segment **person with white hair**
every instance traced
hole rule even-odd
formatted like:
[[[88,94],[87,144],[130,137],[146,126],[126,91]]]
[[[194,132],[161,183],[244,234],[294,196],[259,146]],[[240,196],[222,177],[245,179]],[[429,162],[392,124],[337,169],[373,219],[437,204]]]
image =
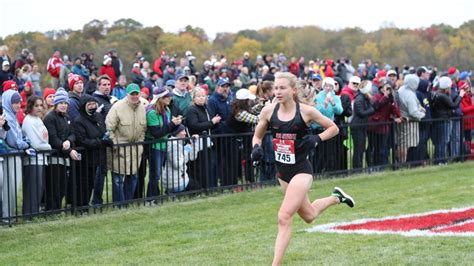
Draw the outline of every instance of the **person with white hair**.
[[[434,160],[436,164],[446,163],[446,147],[449,141],[450,129],[450,123],[449,119],[453,116],[453,110],[457,108],[465,94],[465,90],[460,90],[458,95],[453,101],[449,95],[448,95],[452,85],[452,80],[448,77],[440,77],[438,84],[438,88],[433,97],[431,106],[432,116],[435,120],[433,124],[432,139],[435,147]]]

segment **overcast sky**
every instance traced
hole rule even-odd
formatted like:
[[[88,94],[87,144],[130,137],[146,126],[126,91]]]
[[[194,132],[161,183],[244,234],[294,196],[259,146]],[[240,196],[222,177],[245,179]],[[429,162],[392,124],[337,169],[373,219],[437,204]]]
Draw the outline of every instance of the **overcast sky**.
[[[295,0],[284,1],[280,0],[263,1],[257,0],[229,0],[225,1],[213,0],[166,0],[162,1],[106,0],[81,0],[77,1],[53,0],[0,0],[0,37],[24,31],[36,31],[45,32],[49,30],[71,29],[73,30],[82,29],[83,25],[94,19],[105,20],[111,23],[121,18],[131,18],[140,22],[145,26],[159,26],[167,32],[176,32],[188,25],[203,28],[211,39],[219,32],[236,32],[243,29],[258,29],[269,26],[292,26],[315,25],[334,30],[357,26],[367,31],[378,30],[383,23],[390,22],[401,28],[412,28],[427,27],[433,24],[444,23],[456,27],[469,20],[474,19],[474,1],[470,0],[429,1],[425,0],[396,0],[392,1],[344,0],[307,1]]]

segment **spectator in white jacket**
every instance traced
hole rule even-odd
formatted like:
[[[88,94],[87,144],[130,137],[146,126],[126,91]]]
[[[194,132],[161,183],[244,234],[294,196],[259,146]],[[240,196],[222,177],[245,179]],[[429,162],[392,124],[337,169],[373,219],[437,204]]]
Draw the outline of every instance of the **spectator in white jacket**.
[[[172,133],[172,137],[170,137],[167,147],[167,157],[162,176],[163,188],[169,193],[175,193],[184,191],[188,191],[200,189],[201,185],[194,179],[188,176],[187,169],[187,162],[195,160],[199,151],[203,149],[203,143],[197,134],[192,136],[192,144],[185,144],[186,133],[184,125],[179,125],[177,129]]]
[[[23,162],[23,214],[31,214],[38,213],[44,189],[44,179],[45,167],[47,164],[47,155],[44,151],[51,150],[51,146],[49,143],[48,131],[41,118],[44,106],[44,101],[41,97],[33,96],[28,99],[26,107],[26,115],[22,127],[22,132],[30,141],[31,148],[33,148],[35,152],[29,152]]]

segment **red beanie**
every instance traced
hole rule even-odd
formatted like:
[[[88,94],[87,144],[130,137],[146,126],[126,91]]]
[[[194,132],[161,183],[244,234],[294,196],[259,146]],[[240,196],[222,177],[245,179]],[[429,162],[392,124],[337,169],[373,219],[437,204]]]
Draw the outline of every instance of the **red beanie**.
[[[68,76],[68,81],[69,87],[72,92],[73,88],[73,87],[76,82],[80,80],[83,81],[83,77],[79,75],[71,73],[69,73]]]
[[[29,86],[27,87],[33,88],[33,86],[32,82],[28,80],[28,81],[25,82],[25,86]]]
[[[49,95],[54,94],[55,94],[56,90],[52,88],[45,88],[43,94],[43,98],[46,99]]]
[[[148,88],[146,87],[142,87],[144,88],[141,88],[140,92],[146,94],[148,98],[150,94],[150,93]]]
[[[18,86],[17,86],[16,82],[15,82],[11,80],[8,80],[3,83],[3,92],[4,92],[10,89],[17,90],[18,90]]]
[[[455,73],[457,69],[454,67],[449,67],[448,70],[448,75],[451,75]]]

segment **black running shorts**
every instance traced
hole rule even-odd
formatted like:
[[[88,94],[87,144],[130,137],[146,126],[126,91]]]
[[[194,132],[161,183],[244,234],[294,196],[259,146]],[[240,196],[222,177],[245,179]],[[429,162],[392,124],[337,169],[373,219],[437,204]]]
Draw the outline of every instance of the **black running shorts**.
[[[280,179],[288,183],[290,183],[291,180],[295,175],[303,173],[312,175],[313,174],[313,170],[310,161],[306,159],[306,160],[303,161],[294,165],[282,164],[276,164],[276,168],[277,172],[276,176]]]

